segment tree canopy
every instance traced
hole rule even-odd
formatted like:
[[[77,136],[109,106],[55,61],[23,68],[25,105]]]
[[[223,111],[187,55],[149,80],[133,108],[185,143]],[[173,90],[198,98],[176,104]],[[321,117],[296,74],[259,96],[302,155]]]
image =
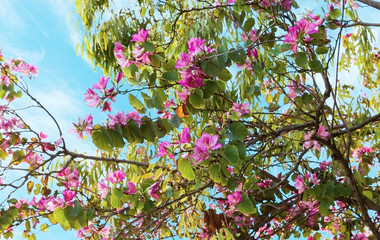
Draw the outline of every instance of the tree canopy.
[[[35,232],[48,230],[50,225],[58,224],[65,230],[75,229],[80,239],[162,239],[169,238],[204,239],[280,239],[299,238],[313,240],[328,238],[339,239],[380,239],[379,137],[380,77],[379,73],[380,53],[371,29],[380,26],[377,22],[362,22],[363,8],[374,12],[380,11],[380,2],[370,0],[346,1],[315,1],[316,9],[307,9],[306,3],[291,0],[165,1],[127,1],[123,7],[108,0],[75,0],[75,6],[85,38],[77,50],[105,74],[83,94],[88,105],[110,114],[103,122],[94,123],[92,115],[82,115],[73,126],[72,133],[93,142],[98,150],[96,155],[82,154],[79,149],[68,149],[64,137],[50,143],[43,129],[33,129],[21,118],[15,105],[19,98],[30,98],[34,105],[42,109],[56,126],[60,136],[64,130],[46,108],[29,92],[24,78],[36,76],[37,67],[22,60],[5,59],[0,53],[1,69],[0,144],[0,189],[10,191],[0,206],[0,236],[12,239],[14,227],[24,229],[24,238],[35,239]],[[17,192],[26,190],[30,195],[29,199],[18,198]],[[124,103],[124,111],[112,110],[115,103]],[[11,177],[15,171],[24,173],[21,177]]]

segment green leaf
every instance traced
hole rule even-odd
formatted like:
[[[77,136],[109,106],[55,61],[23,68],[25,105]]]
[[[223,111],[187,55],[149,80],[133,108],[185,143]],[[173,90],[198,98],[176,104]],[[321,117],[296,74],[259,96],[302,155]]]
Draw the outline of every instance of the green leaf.
[[[209,171],[210,177],[213,181],[217,183],[221,183],[221,175],[220,177],[221,171],[220,164],[212,164],[211,166],[210,164]]]
[[[232,78],[232,74],[226,69],[223,69],[221,72],[220,76],[219,74],[219,79],[225,81],[227,81],[231,79]]]
[[[203,95],[205,96],[202,96],[206,99],[210,98],[217,89],[217,83],[214,81],[207,81],[206,80],[205,85],[203,88]]]
[[[200,109],[204,108],[205,104],[204,106],[203,92],[199,89],[197,89],[196,92],[189,97],[189,101],[191,105],[195,108]]]
[[[65,218],[69,221],[75,221],[77,219],[78,215],[75,209],[76,208],[74,208],[70,206],[69,206],[65,208],[64,211]]]
[[[373,192],[368,190],[366,190],[361,193],[366,197],[371,200],[373,200]]]
[[[103,133],[105,132],[100,129],[103,128],[99,125],[95,125],[94,128],[94,130],[92,132],[92,139],[95,146],[104,151],[108,151],[112,150],[112,146],[110,144],[110,136],[107,136]]]
[[[307,57],[306,53],[302,52],[298,52],[300,53],[297,53],[295,60],[295,62],[297,65],[298,66],[302,68],[304,68],[306,66],[307,62]]]
[[[111,206],[114,208],[120,209],[123,205],[123,202],[114,194],[112,194],[111,197]]]
[[[144,121],[140,127],[141,132],[145,139],[151,142],[154,142],[156,136],[155,134],[153,122],[150,120],[146,121]]]
[[[194,180],[195,178],[195,174],[191,164],[189,160],[185,159],[180,159],[178,162],[178,169],[183,177],[189,180]]]
[[[247,19],[243,27],[243,30],[248,33],[252,28],[254,26],[255,22],[254,18],[250,18],[248,19]]]
[[[151,53],[154,53],[155,52],[155,48],[153,44],[149,42],[143,42],[142,44],[145,49]]]
[[[159,94],[155,91],[153,91],[153,94],[152,99],[154,107],[159,110],[163,111],[165,109],[163,103],[163,102]]]
[[[178,128],[179,127],[181,123],[181,119],[179,118],[177,114],[174,114],[172,119],[168,119],[168,123],[172,126],[176,128]]]
[[[162,76],[164,79],[172,81],[176,81],[179,75],[177,71],[167,71],[169,72],[165,72]]]
[[[114,147],[121,148],[125,147],[124,146],[124,142],[121,134],[118,132],[112,129],[109,129],[107,130],[109,134],[112,141],[111,145]]]
[[[316,51],[317,54],[324,54],[328,53],[329,49],[328,47],[324,46],[321,46],[317,47],[315,51]]]
[[[204,72],[208,75],[212,77],[216,77],[220,75],[221,70],[217,59],[216,57],[215,57],[210,60],[204,61],[201,63],[201,67]]]
[[[64,209],[58,207],[58,208],[55,209],[53,213],[54,218],[61,226],[65,231],[70,229],[71,227],[68,220],[67,219],[65,215],[65,213]]]
[[[329,207],[330,209],[330,207],[333,203],[333,199],[329,197],[324,197],[319,203],[319,212],[325,216],[329,216],[330,214]]]
[[[229,129],[233,135],[234,135],[240,139],[240,140],[244,140],[248,134],[248,131],[246,127],[243,123],[239,122],[233,122],[229,127]]]
[[[244,50],[238,50],[238,52],[235,48],[231,48],[233,49],[230,49],[229,54],[230,59],[234,61],[235,63],[242,64],[245,62],[246,58],[246,54],[245,54]]]
[[[237,209],[242,213],[247,214],[252,214],[257,212],[257,210],[254,206],[248,195],[245,193],[242,194],[241,202],[237,205]]]
[[[129,97],[129,101],[130,103],[135,109],[140,111],[144,109],[144,107],[145,107],[143,103],[133,95],[130,92]]]
[[[223,156],[230,164],[235,165],[239,163],[239,155],[238,148],[236,146],[232,145],[228,145],[224,148],[223,155]]]
[[[313,71],[318,73],[321,72],[322,72],[323,68],[323,67],[320,61],[318,60],[313,60],[309,62],[309,66]]]

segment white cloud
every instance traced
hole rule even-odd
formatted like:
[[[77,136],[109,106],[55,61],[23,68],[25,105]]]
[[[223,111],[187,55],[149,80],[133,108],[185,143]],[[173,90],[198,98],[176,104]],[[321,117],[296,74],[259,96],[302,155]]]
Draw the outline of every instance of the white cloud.
[[[15,29],[15,28],[19,29],[23,29],[25,26],[25,24],[23,20],[12,5],[12,1],[4,0],[2,0],[0,6],[0,22],[2,26],[8,29]]]

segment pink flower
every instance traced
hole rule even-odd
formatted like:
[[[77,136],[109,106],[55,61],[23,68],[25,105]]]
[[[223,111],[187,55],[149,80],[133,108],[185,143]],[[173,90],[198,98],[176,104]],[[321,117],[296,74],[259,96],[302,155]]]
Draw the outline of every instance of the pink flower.
[[[285,9],[289,11],[291,10],[291,7],[293,0],[280,0],[280,5]]]
[[[107,111],[111,112],[112,111],[111,104],[108,100],[107,102],[103,102],[102,108],[101,111],[106,112]]]
[[[190,55],[185,53],[181,53],[181,58],[177,60],[175,67],[176,69],[185,67],[189,65],[191,58],[191,56]]]
[[[190,97],[191,93],[187,88],[183,88],[182,92],[180,92],[176,91],[177,96],[186,104],[186,101],[189,95]]]
[[[85,98],[85,102],[89,103],[88,104],[88,106],[93,107],[97,107],[100,102],[100,100],[99,96],[95,93],[93,89],[88,88],[86,93],[84,94]]]
[[[190,141],[190,139],[189,128],[185,127],[187,128],[183,128],[183,130],[179,137],[180,139],[180,143],[185,144],[185,143],[189,143]]]
[[[145,30],[140,28],[139,33],[133,34],[132,37],[131,42],[141,42],[141,43],[146,41],[148,37],[149,31],[149,29]]]
[[[120,112],[116,112],[118,113],[114,116],[108,115],[108,116],[110,119],[109,125],[112,129],[116,124],[122,126],[123,126],[127,124],[128,117],[127,116],[124,112],[124,111]]]
[[[192,158],[198,162],[198,163],[209,158],[209,153],[207,149],[196,146],[194,149],[194,153],[192,154]]]
[[[102,199],[104,199],[108,193],[109,189],[109,187],[105,184],[104,180],[100,180],[102,181],[98,182],[98,191],[100,194]]]
[[[115,44],[115,48],[114,51],[124,51],[124,48],[122,44],[118,42],[113,43]]]
[[[285,41],[284,39],[285,44],[286,42],[290,44],[292,46],[292,50],[296,55],[297,51],[297,46],[298,34],[297,27],[295,26],[290,26],[288,30],[288,34],[285,35]]]
[[[297,22],[296,21],[296,26],[298,31],[301,33],[305,34],[309,34],[318,33],[318,30],[316,29],[316,25],[312,23],[311,23],[306,19],[304,18]]]
[[[130,181],[128,181],[127,184],[128,190],[127,194],[133,194],[137,192],[136,189],[136,187],[134,183]]]
[[[250,105],[249,103],[239,103],[241,104],[234,102],[233,105],[232,109],[236,112],[237,112],[239,118],[240,116],[241,118],[242,114],[247,114],[249,113],[249,109]]]
[[[316,173],[313,173],[311,178],[311,182],[315,185],[319,185],[319,181],[317,176]]]
[[[67,202],[71,201],[76,195],[76,193],[74,191],[67,189],[63,191],[63,193],[64,201]]]
[[[193,55],[195,55],[197,53],[203,52],[204,48],[203,44],[204,44],[206,40],[205,39],[201,40],[200,38],[191,38],[188,42],[188,51]]]
[[[105,92],[105,89],[109,79],[109,78],[110,77],[106,78],[103,76],[102,75],[99,79],[99,82],[94,84],[93,87],[94,89],[98,89],[102,91],[103,92]]]
[[[320,125],[319,127],[316,135],[327,141],[328,139],[328,135],[329,135],[327,131],[325,129],[323,125]]]
[[[93,127],[93,119],[91,114],[83,119],[79,118],[78,123],[79,124],[72,124],[76,127],[75,128],[70,130],[71,133],[76,133],[78,134],[78,138],[83,138],[83,132],[84,132],[90,136],[91,136]]]
[[[9,77],[5,76],[6,75],[1,75],[0,78],[0,82],[6,86],[8,87],[10,83],[10,81]]]
[[[171,158],[174,158],[174,155],[171,154],[167,151],[173,146],[168,142],[164,141],[160,143],[158,148],[157,151],[157,156],[161,157],[168,156]]]
[[[201,136],[201,139],[198,139],[194,144],[200,148],[208,150],[215,150],[222,147],[222,146],[218,141],[219,136],[217,135],[215,135],[211,136],[211,135],[207,133],[203,133]]]
[[[149,189],[148,193],[155,199],[159,199],[160,198],[158,194],[159,190],[159,182],[155,182]]]
[[[234,193],[227,195],[227,199],[229,204],[236,205],[240,203],[241,201],[241,193],[239,192],[234,192]]]
[[[249,32],[248,36],[244,33],[241,34],[242,40],[243,41],[247,41],[249,39],[254,42],[258,39],[257,34],[256,36],[257,30],[255,29],[251,29]]]
[[[145,64],[150,64],[152,63],[150,57],[151,53],[150,52],[146,52],[143,48],[139,46],[135,46],[134,50],[132,52],[133,55],[137,61],[142,63]]]
[[[177,82],[182,86],[188,88],[197,88],[204,85],[203,81],[203,77],[207,76],[206,75],[200,68],[195,66],[191,66],[183,71],[179,71],[181,76],[181,80]]]
[[[108,174],[108,178],[104,179],[110,181],[112,183],[118,183],[123,181],[126,175],[126,174],[121,171],[121,170],[117,170],[114,172],[109,172]]]
[[[133,110],[135,111],[129,112],[127,114],[127,119],[130,120],[134,120],[140,125],[142,124],[141,119],[142,118],[137,111],[138,110]]]
[[[175,104],[174,99],[171,99],[164,102],[164,107],[167,108],[172,107],[170,106],[175,106]]]
[[[298,175],[295,180],[295,187],[298,191],[299,195],[300,194],[305,190],[305,187],[303,179],[301,176],[302,175]]]
[[[47,135],[41,131],[39,135],[41,140],[44,139],[45,139],[49,136]]]
[[[116,81],[118,84],[123,77],[123,73],[122,72],[118,72],[118,73],[116,77]]]

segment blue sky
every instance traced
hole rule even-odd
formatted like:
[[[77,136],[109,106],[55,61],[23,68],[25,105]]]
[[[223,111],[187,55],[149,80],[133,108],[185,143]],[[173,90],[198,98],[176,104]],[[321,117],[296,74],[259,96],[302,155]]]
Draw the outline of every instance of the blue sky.
[[[26,62],[36,65],[39,70],[39,76],[32,80],[26,80],[29,86],[31,94],[37,98],[57,119],[63,130],[65,138],[72,150],[81,145],[80,151],[92,152],[93,148],[89,141],[86,143],[67,132],[78,117],[84,117],[94,110],[89,108],[84,101],[84,92],[102,75],[101,71],[94,72],[90,64],[75,52],[76,46],[81,40],[80,33],[75,33],[75,13],[74,6],[67,0],[1,0],[0,7],[0,45],[5,59],[14,58],[23,58]],[[58,135],[52,121],[40,111],[33,110],[22,112],[22,116],[37,130],[44,130],[53,139],[57,139]],[[54,239],[59,240],[76,239],[76,231],[64,232],[60,226],[54,226],[47,232],[41,232],[37,234],[37,239]],[[21,239],[22,232],[16,230],[14,239]],[[23,104],[30,104],[31,102],[25,98]],[[30,199],[31,197],[21,193],[22,196]],[[100,116],[95,122],[104,119]]]

